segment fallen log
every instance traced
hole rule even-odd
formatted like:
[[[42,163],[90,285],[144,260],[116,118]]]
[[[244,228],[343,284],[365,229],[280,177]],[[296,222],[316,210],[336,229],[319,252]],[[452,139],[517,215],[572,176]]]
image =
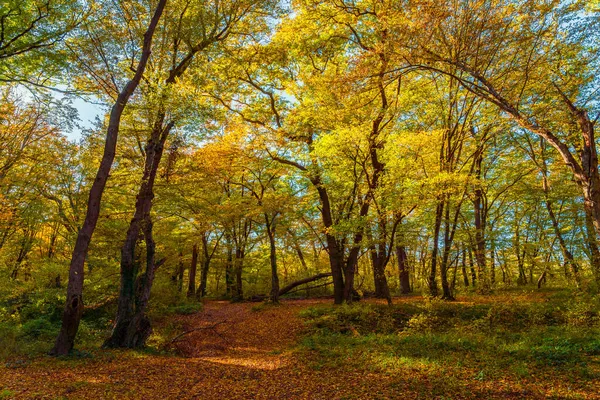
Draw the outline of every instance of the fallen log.
[[[282,288],[279,292],[279,296],[286,294],[296,287],[304,284],[313,282],[320,279],[328,277],[331,277],[332,273],[321,273],[310,277],[295,281]]]

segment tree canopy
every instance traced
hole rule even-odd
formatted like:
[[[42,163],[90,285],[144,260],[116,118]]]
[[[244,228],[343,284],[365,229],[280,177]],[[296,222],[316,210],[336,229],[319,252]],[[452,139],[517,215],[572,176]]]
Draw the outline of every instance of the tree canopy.
[[[65,304],[61,330],[52,354],[61,355],[72,351],[86,305],[114,304],[111,332],[103,344],[109,347],[141,347],[152,332],[150,309],[196,303],[203,298],[278,300],[289,295],[332,295],[334,304],[352,303],[367,295],[393,302],[395,296],[416,292],[449,300],[470,290],[483,295],[511,287],[560,287],[597,293],[600,286],[600,178],[595,130],[600,116],[600,3],[582,0],[469,0],[449,1],[297,0],[152,1],[6,0],[0,6],[0,276],[0,299],[48,292]],[[103,105],[106,111],[89,130],[79,128],[72,100],[78,96]]]

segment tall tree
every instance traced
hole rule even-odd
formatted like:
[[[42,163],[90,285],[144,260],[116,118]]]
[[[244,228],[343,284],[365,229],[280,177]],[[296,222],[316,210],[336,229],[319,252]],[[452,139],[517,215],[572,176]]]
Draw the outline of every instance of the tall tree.
[[[72,349],[83,311],[83,295],[84,265],[87,252],[98,218],[102,196],[114,158],[122,114],[128,102],[141,80],[150,56],[153,36],[166,4],[166,0],[159,0],[143,38],[142,52],[133,77],[122,89],[110,113],[105,142],[103,157],[89,195],[86,217],[78,234],[69,269],[69,281],[67,291],[67,296],[61,329],[54,346],[49,354],[57,356],[68,354]]]

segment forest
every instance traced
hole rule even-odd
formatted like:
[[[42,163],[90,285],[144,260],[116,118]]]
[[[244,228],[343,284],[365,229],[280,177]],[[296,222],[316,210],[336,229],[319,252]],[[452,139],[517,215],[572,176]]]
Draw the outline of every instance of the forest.
[[[480,399],[600,399],[600,175],[595,130],[600,120],[600,0],[0,0],[0,399]]]

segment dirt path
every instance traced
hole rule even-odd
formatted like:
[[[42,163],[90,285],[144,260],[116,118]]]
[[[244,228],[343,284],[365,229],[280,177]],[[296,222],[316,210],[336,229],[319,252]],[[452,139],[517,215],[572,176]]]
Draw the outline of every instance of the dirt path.
[[[206,304],[203,312],[180,319],[185,330],[191,332],[176,340],[175,347],[183,356],[196,358],[207,361],[232,365],[237,360],[243,365],[260,369],[275,369],[281,367],[284,357],[279,354],[295,344],[303,326],[298,317],[298,311],[320,301],[290,301],[279,307],[245,304],[231,304],[227,302],[211,302]]]

